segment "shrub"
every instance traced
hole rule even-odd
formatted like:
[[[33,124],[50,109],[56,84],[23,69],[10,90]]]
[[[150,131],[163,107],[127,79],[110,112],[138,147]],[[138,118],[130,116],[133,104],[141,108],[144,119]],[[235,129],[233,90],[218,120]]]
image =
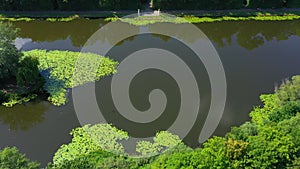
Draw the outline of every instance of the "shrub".
[[[38,66],[39,63],[37,59],[36,58],[32,58],[28,57],[20,61],[19,68],[18,66],[18,71],[16,77],[17,81],[17,85],[21,87],[27,87],[27,92],[40,92],[44,89],[41,88],[44,86],[44,80],[39,71]]]
[[[13,43],[13,42],[17,36],[18,32],[18,30],[13,28],[12,24],[8,23],[4,23],[0,22],[0,79],[9,78],[16,75],[17,66],[19,66],[17,64],[21,55],[21,54],[16,48]]]
[[[3,169],[39,169],[39,164],[36,162],[32,162],[22,154],[20,154],[18,150],[14,147],[15,148],[4,148],[4,149],[0,151],[0,168]]]

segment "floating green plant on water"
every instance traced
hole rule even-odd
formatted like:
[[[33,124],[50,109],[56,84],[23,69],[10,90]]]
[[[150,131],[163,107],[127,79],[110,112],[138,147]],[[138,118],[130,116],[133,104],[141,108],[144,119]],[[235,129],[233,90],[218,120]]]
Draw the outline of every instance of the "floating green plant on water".
[[[0,16],[0,21],[7,21],[11,22],[20,21],[24,21],[28,22],[34,20],[33,18],[24,17],[20,18],[17,18],[5,17],[1,15]]]
[[[78,19],[81,17],[78,15],[74,15],[67,17],[56,17],[44,18],[36,17],[38,18],[32,17],[8,17],[1,15],[0,16],[0,21],[7,21],[12,22],[23,21],[27,22],[37,20],[45,20],[51,22],[67,22],[72,21],[76,19]]]
[[[30,57],[37,58],[39,62],[39,69],[42,73],[43,77],[47,80],[44,88],[50,95],[48,99],[50,102],[57,106],[63,105],[68,101],[66,96],[68,89],[90,82],[101,79],[102,77],[110,75],[116,72],[116,68],[119,63],[106,57],[101,56],[96,54],[89,53],[85,53],[66,51],[50,51],[48,52],[44,50],[31,50],[33,51],[24,52],[24,57]],[[75,66],[82,66],[80,65],[76,65],[77,60],[79,56],[83,58],[89,62],[87,63],[100,64],[96,72],[80,72],[80,70],[75,70]],[[82,73],[84,76],[75,76],[78,78],[73,78],[74,72],[77,71],[76,73]],[[86,62],[82,62],[83,65]]]
[[[79,15],[73,15],[73,16],[62,18],[47,18],[46,21],[53,22],[58,22],[56,21],[63,22],[67,22],[77,19],[81,18],[80,17]]]
[[[26,96],[21,96],[20,94],[14,93],[10,93],[5,95],[6,99],[6,101],[2,103],[2,105],[8,107],[12,107],[17,104],[22,104],[30,101],[31,100],[35,99],[38,96],[35,94],[30,94]]]

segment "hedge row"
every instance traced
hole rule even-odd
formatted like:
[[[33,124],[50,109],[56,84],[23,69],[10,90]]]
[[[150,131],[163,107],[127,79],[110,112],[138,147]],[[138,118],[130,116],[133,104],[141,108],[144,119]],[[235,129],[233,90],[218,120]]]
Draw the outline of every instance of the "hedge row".
[[[300,0],[152,0],[152,4],[155,9],[165,9],[163,10],[170,9],[197,9],[202,10],[231,9],[237,9],[248,8],[252,9],[261,8],[281,8],[285,7],[294,8],[299,8],[300,6]]]
[[[136,9],[141,8],[141,4],[146,0],[0,0],[0,10],[13,11],[34,11],[57,10],[70,11],[103,10],[125,10]],[[194,9],[205,10],[228,9],[237,9],[248,8],[252,9],[261,8],[280,8],[285,7],[296,8],[300,8],[300,0],[151,0],[154,8],[166,10],[167,9]]]
[[[57,10],[72,11],[87,10],[119,10],[132,9],[136,9],[140,7],[140,0],[0,0],[0,10],[13,11],[34,11]]]

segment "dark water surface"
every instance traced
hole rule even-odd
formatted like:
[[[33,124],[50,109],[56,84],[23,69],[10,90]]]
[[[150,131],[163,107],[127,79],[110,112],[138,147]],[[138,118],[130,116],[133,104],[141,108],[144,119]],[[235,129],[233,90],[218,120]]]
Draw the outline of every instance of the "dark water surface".
[[[213,43],[221,58],[226,74],[228,88],[227,103],[223,117],[214,135],[222,136],[233,126],[239,125],[250,119],[248,115],[254,106],[260,105],[259,96],[263,93],[272,93],[275,85],[280,83],[284,79],[300,73],[300,20],[296,21],[264,22],[255,21],[239,22],[227,22],[205,23],[196,25],[204,32]],[[0,107],[0,148],[7,146],[15,146],[32,159],[45,164],[51,161],[53,154],[61,144],[69,142],[71,138],[68,133],[74,128],[80,126],[75,113],[71,99],[67,105],[60,107],[55,107],[44,101],[36,101],[23,105],[18,105],[12,108]],[[39,49],[79,51],[89,37],[97,30],[106,23],[102,20],[93,20],[81,19],[68,22],[49,22],[45,21],[15,22],[15,26],[21,29],[21,33],[16,42],[18,47],[23,50]],[[150,106],[146,99],[153,88],[159,88],[165,91],[168,98],[167,114],[177,111],[180,93],[173,79],[168,75],[156,70],[145,71],[143,76],[137,76],[131,87],[131,100],[138,109],[145,110]],[[208,77],[203,71],[203,64],[193,61],[188,52],[178,46],[177,42],[171,38],[154,35],[144,35],[148,37],[139,36],[133,37],[123,41],[111,51],[110,56],[116,60],[120,61],[124,60],[124,51],[129,51],[136,45],[145,43],[167,48],[187,56],[182,56],[187,62],[191,62],[191,66],[202,78],[204,88],[201,94],[205,95],[209,91]],[[97,96],[101,96],[105,112],[114,111],[108,91],[111,78],[105,78],[98,83],[101,88],[96,90]],[[201,116],[185,140],[187,144],[193,146],[197,145],[197,140],[202,125]],[[151,132],[169,127],[175,117],[159,119],[154,126],[162,125],[157,128],[146,127]],[[107,118],[112,124],[116,120],[123,121],[108,113]],[[133,127],[127,128],[133,135],[142,136],[143,133],[135,132]],[[120,127],[127,121],[119,123]]]

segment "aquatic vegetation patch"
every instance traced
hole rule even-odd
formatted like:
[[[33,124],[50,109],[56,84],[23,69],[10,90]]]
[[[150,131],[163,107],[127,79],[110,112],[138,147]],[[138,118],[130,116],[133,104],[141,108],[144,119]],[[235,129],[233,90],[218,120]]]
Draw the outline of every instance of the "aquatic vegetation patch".
[[[5,101],[1,103],[3,104],[1,105],[8,107],[12,107],[17,104],[22,104],[30,101],[31,100],[35,99],[37,96],[37,94],[30,94],[22,95],[18,93],[8,93],[3,96]]]
[[[0,15],[0,21],[4,21],[13,22],[23,21],[27,22],[37,20],[45,20],[51,22],[67,22],[75,20],[80,18],[80,16],[76,14],[71,16],[65,17],[45,17],[47,18],[39,17],[9,17],[2,15]]]
[[[76,19],[79,19],[81,17],[78,15],[74,15],[69,17],[55,18],[46,18],[46,21],[53,22],[67,22],[72,21]]]
[[[37,58],[39,62],[39,66],[38,67],[42,75],[46,81],[44,88],[50,95],[47,99],[56,106],[64,105],[67,101],[67,93],[69,89],[86,83],[92,82],[96,80],[100,80],[102,77],[112,75],[110,74],[116,73],[116,68],[119,63],[115,61],[106,57],[91,53],[85,53],[66,51],[57,51],[35,50],[31,50],[33,51],[24,52],[24,57],[30,57]],[[80,72],[80,69],[75,69],[75,65],[80,67],[81,66],[86,66],[87,61],[90,64],[96,64],[88,66],[94,66],[97,64],[99,64],[97,71],[85,72]],[[76,63],[79,57],[84,58],[85,62],[81,62],[78,66]],[[76,76],[76,78],[73,78],[74,72],[75,72],[84,74],[81,76]]]
[[[0,21],[7,21],[12,22],[23,21],[27,22],[35,20],[32,18],[24,17],[20,18],[16,18],[6,17],[2,15],[0,15]]]

